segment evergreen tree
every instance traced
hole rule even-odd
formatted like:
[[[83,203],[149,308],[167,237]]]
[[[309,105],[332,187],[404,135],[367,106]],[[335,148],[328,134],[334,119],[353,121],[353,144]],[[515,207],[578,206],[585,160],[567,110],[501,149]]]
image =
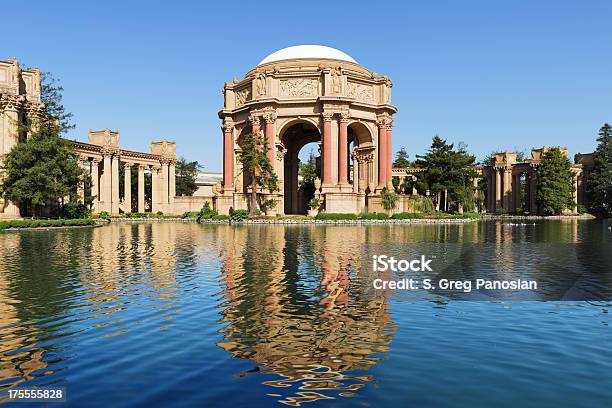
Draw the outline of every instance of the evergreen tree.
[[[52,208],[59,203],[62,214],[69,203],[72,208],[78,205],[76,193],[79,182],[86,180],[82,170],[78,163],[78,156],[70,142],[60,136],[75,125],[70,124],[71,114],[66,112],[62,103],[62,88],[51,75],[44,73],[40,98],[45,105],[45,114],[35,122],[29,119],[19,127],[20,134],[28,135],[27,139],[17,145],[4,157],[3,168],[4,176],[0,186],[0,191],[5,199],[22,203],[33,210],[33,215],[40,215],[43,206]]]
[[[545,215],[560,215],[562,211],[573,207],[573,176],[570,161],[563,154],[559,148],[552,148],[545,152],[536,171],[537,178],[536,199],[541,212]]]
[[[314,151],[310,150],[307,161],[303,163],[299,163],[299,176],[301,176],[300,187],[302,188],[305,202],[308,203],[310,199],[314,198],[315,188],[315,179],[318,177],[317,172],[316,161],[316,157]]]
[[[396,157],[393,163],[393,167],[396,168],[403,168],[410,167],[411,163],[408,159],[408,155],[407,151],[404,147],[400,147],[400,148],[396,153]]]
[[[266,139],[260,131],[260,134],[248,133],[244,136],[244,142],[241,147],[239,159],[243,166],[243,170],[250,178],[251,189],[249,215],[255,217],[257,202],[257,187],[268,189],[270,192],[278,190],[278,179],[270,162],[267,156],[269,149]]]
[[[176,182],[176,196],[192,196],[197,189],[196,180],[198,173],[201,167],[197,161],[188,162],[185,158],[179,158],[176,163],[176,174],[175,178]]]
[[[594,155],[594,167],[587,181],[587,191],[589,208],[590,212],[597,216],[609,218],[612,217],[612,127],[606,122],[599,131],[597,140],[599,143]]]

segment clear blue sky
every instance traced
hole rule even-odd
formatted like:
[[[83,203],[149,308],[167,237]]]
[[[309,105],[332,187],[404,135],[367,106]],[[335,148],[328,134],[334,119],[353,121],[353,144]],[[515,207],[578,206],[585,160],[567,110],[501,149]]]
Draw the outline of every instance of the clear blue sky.
[[[209,172],[222,169],[222,139],[217,112],[222,106],[222,84],[236,76],[241,77],[270,52],[290,45],[307,44],[329,45],[349,54],[364,66],[393,79],[393,101],[399,108],[394,127],[394,150],[406,145],[411,157],[426,150],[434,133],[454,142],[463,141],[478,158],[495,149],[527,149],[544,145],[568,146],[571,153],[593,151],[596,132],[604,121],[612,121],[612,1],[465,1],[391,2],[325,1],[316,6],[314,0],[303,9],[288,1],[150,2],[75,2],[48,1],[8,2],[2,6],[2,35],[0,43],[0,60],[15,56],[26,66],[37,66],[62,80],[66,108],[74,113],[77,126],[68,137],[85,140],[88,129],[112,128],[120,130],[122,148],[148,151],[149,140],[165,138],[177,140],[179,155],[201,162]]]

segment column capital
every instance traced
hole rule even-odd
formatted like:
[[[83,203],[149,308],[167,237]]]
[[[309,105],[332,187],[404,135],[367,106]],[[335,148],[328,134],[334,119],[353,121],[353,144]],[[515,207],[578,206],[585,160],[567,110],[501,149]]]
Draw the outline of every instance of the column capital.
[[[132,167],[134,163],[127,161],[129,162],[124,162],[124,168],[130,168]]]
[[[8,111],[17,112],[22,109],[25,103],[25,95],[11,95],[5,94],[0,97],[0,111],[4,110]]]
[[[228,117],[226,117],[223,122],[222,127],[223,131],[226,132],[232,132],[234,128],[234,123],[232,119]]]
[[[146,166],[145,164],[139,163],[138,164],[138,169],[140,170],[144,170]]]
[[[348,122],[350,119],[350,113],[348,112],[341,112],[339,116],[339,121],[342,122]]]
[[[322,112],[321,115],[323,119],[323,121],[327,122],[328,121],[332,121],[334,113],[332,112]]]
[[[259,116],[254,116],[256,115],[252,114],[248,116],[248,121],[253,127],[253,125],[258,126],[260,125],[260,120]]]
[[[270,124],[275,122],[277,118],[276,112],[272,110],[269,110],[265,112],[264,111],[263,118],[266,124]]]
[[[378,114],[376,122],[378,127],[381,128],[390,129],[393,125],[393,120],[391,115],[387,113],[384,113],[379,115]]]

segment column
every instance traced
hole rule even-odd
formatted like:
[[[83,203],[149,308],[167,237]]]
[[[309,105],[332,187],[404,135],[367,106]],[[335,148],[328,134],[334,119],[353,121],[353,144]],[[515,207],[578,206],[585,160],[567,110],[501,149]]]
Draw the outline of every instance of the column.
[[[263,115],[265,122],[265,135],[268,149],[267,156],[273,168],[275,168],[275,124],[276,116],[275,112],[268,111]]]
[[[174,204],[176,193],[176,175],[175,160],[171,160],[168,167],[169,173],[169,182],[168,201],[170,205],[169,212],[173,214],[174,208]]]
[[[91,194],[93,198],[93,212],[97,212],[101,211],[99,201],[100,201],[99,182],[99,168],[100,158],[93,158],[91,162],[91,170],[90,174],[91,180]]]
[[[357,157],[354,153],[353,156],[353,192],[358,194],[359,190],[359,176],[360,178],[359,171],[359,167],[360,163],[358,162]]]
[[[512,212],[513,208],[512,201],[512,174],[510,168],[506,168],[504,171],[504,188],[503,192],[504,208],[507,212]]]
[[[145,212],[145,190],[144,165],[139,163],[138,168],[138,212],[143,213]]]
[[[332,183],[332,164],[333,159],[332,154],[333,154],[332,143],[332,132],[331,123],[333,114],[329,112],[322,112],[323,122],[323,176],[322,185],[329,187]]]
[[[111,204],[112,200],[111,195],[112,194],[111,187],[112,182],[111,179],[111,155],[107,153],[108,154],[104,154],[103,161],[103,171],[101,179],[100,188],[101,202],[102,200],[100,211],[111,212]]]
[[[223,127],[224,136],[223,143],[224,154],[223,157],[223,185],[225,191],[230,191],[234,189],[233,182],[233,163],[234,157],[233,134],[234,125],[227,120]]]
[[[84,204],[84,197],[85,193],[84,184],[84,178],[86,177],[85,170],[85,159],[83,158],[79,158],[78,161],[79,167],[82,171],[83,169],[83,174],[81,178],[79,180],[77,186],[77,193],[78,201],[80,204]]]
[[[161,211],[166,212],[168,211],[167,205],[168,201],[169,185],[168,175],[169,177],[168,161],[163,160],[161,164],[160,185],[160,190],[161,194],[160,194],[159,198],[161,205]]]
[[[111,199],[111,213],[115,214],[119,214],[119,155],[114,155],[112,159],[112,177],[111,186],[112,190]]]
[[[152,166],[151,168],[152,190],[151,188],[152,193],[151,204],[151,212],[155,212],[160,211],[159,201],[160,201],[159,173],[160,167],[158,166]]]
[[[497,210],[502,208],[502,182],[501,178],[500,169],[498,168],[494,168],[495,172],[495,208],[493,209]]]
[[[339,130],[338,153],[339,155],[338,160],[339,172],[338,170],[339,178],[339,184],[344,185],[348,184],[348,129],[349,113],[342,113],[339,122]],[[355,178],[354,181],[355,184]]]
[[[132,163],[126,162],[124,165],[124,171],[125,169],[124,176],[124,212],[132,212],[131,199],[131,169]]]
[[[378,124],[379,133],[378,154],[378,189],[382,189],[386,187],[387,177],[386,173],[388,167],[386,162],[387,152],[387,139],[386,135],[387,131],[385,122],[380,121]]]
[[[387,183],[387,187],[389,191],[393,190],[392,179],[392,161],[393,163],[392,154],[392,123],[390,120],[386,128],[386,136],[387,142],[386,146],[387,150],[386,155],[386,163],[387,167],[386,171]]]

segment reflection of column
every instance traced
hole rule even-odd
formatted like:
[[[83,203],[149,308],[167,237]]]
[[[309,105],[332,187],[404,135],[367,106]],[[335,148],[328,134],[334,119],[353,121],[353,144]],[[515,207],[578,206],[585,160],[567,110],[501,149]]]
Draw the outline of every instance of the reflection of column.
[[[131,169],[132,163],[126,162],[124,165],[125,174],[124,172],[124,212],[132,212],[131,199]]]
[[[387,152],[387,136],[386,138],[387,129],[386,125],[383,121],[379,121],[378,126],[379,132],[378,155],[378,188],[381,189],[386,187],[387,175],[386,176],[387,166],[386,162]]]
[[[232,122],[226,121],[223,126],[224,137],[223,144],[224,153],[223,160],[223,182],[224,190],[233,190],[233,159],[234,161],[233,131],[234,127]]]
[[[143,213],[145,212],[145,190],[144,165],[139,163],[138,168],[138,212]]]
[[[151,212],[155,212],[160,211],[159,202],[160,201],[159,172],[160,166],[151,166],[152,191],[151,206],[152,207]]]
[[[328,186],[332,184],[332,178],[333,170],[332,168],[333,163],[332,133],[331,123],[332,119],[332,113],[328,112],[322,112],[323,122],[323,181],[322,179],[323,186]]]
[[[169,184],[168,179],[169,175],[168,162],[167,160],[163,160],[161,164],[161,177],[160,175],[161,180],[160,187],[161,191],[160,198],[161,207],[161,211],[167,212],[168,208],[168,202]]]
[[[97,212],[101,211],[99,201],[100,201],[99,182],[99,168],[100,158],[93,158],[91,162],[91,196],[93,196],[93,211]]]
[[[512,189],[511,182],[512,176],[510,168],[506,168],[503,175],[504,179],[503,184],[503,205],[506,212],[512,212]]]
[[[111,202],[112,204],[111,209],[111,213],[115,214],[119,214],[119,156],[115,155],[112,159],[112,179],[111,183],[112,189]]]
[[[348,184],[348,140],[347,140],[349,113],[342,113],[340,118],[339,125],[339,137],[338,153],[339,155],[338,159],[339,172],[338,170],[339,178],[339,184]]]
[[[499,168],[494,168],[495,172],[495,210],[502,208],[502,184],[500,170]]]
[[[110,154],[106,153],[103,158],[103,171],[101,179],[100,188],[101,201],[102,201],[100,210],[103,211],[111,212],[111,200],[112,202],[111,193],[112,195],[111,186],[112,182],[111,179],[111,163],[112,157]]]

